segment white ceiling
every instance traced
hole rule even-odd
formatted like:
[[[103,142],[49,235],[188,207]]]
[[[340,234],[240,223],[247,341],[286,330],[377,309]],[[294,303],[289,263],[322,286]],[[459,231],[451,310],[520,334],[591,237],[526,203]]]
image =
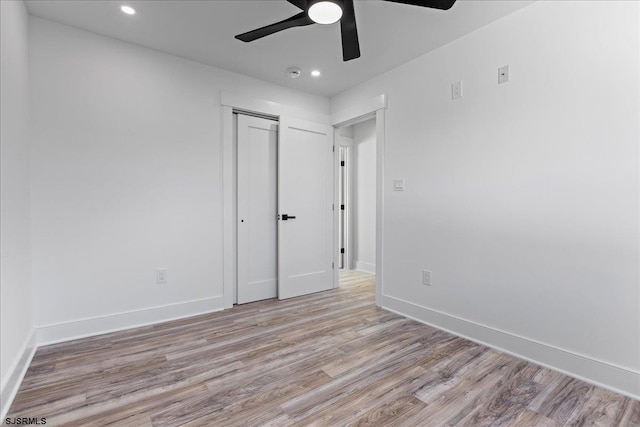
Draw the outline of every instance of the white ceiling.
[[[287,18],[301,11],[284,0],[53,0],[31,0],[26,2],[30,14],[200,62],[315,94],[330,96],[378,75],[532,3],[534,1],[501,0],[459,0],[448,12],[377,0],[355,0],[355,7],[362,57],[345,63],[342,57],[339,24],[292,28],[250,43],[245,43],[235,39],[235,35]],[[288,66],[299,66],[304,72],[300,78],[292,80],[285,75]],[[133,16],[126,16],[118,9],[123,3],[133,6],[138,12]],[[322,71],[321,78],[313,78],[308,74],[314,68]]]

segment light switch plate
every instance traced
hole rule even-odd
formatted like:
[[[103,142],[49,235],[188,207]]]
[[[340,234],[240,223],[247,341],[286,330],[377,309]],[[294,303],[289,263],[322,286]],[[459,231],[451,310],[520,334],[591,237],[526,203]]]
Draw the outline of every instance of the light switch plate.
[[[405,179],[394,179],[393,182],[393,190],[396,191],[404,191],[405,189]]]
[[[422,281],[423,285],[427,286],[431,286],[431,271],[427,270],[423,270],[422,273]]]
[[[458,82],[452,84],[452,98],[453,100],[458,99],[462,97],[462,81],[458,81]]]
[[[158,284],[166,284],[168,281],[168,273],[167,268],[159,268],[161,269],[157,269],[156,279]]]

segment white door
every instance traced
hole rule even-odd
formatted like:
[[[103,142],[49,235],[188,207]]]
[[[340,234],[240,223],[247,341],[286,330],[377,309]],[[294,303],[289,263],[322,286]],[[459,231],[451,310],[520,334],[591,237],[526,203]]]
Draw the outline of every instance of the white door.
[[[238,162],[237,173],[237,221],[238,245],[237,300],[239,304],[277,297],[277,144],[278,124],[274,121],[238,114],[237,155]]]
[[[333,289],[333,209],[333,128],[325,125],[282,117],[280,121],[278,155],[278,208],[280,220],[278,222],[278,297],[282,299]]]

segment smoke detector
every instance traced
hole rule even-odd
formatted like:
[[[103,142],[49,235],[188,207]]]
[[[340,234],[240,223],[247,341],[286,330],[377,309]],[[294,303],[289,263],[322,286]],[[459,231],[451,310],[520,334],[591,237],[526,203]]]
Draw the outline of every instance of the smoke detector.
[[[301,74],[301,69],[298,67],[290,67],[287,69],[287,73],[288,77],[293,79],[298,78]]]

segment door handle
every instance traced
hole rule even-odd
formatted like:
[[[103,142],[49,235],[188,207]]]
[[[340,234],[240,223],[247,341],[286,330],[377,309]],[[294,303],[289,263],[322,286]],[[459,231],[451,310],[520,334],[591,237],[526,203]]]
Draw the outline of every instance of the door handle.
[[[286,214],[282,214],[282,220],[285,221],[291,219],[295,219],[296,217],[297,216],[293,216]]]

